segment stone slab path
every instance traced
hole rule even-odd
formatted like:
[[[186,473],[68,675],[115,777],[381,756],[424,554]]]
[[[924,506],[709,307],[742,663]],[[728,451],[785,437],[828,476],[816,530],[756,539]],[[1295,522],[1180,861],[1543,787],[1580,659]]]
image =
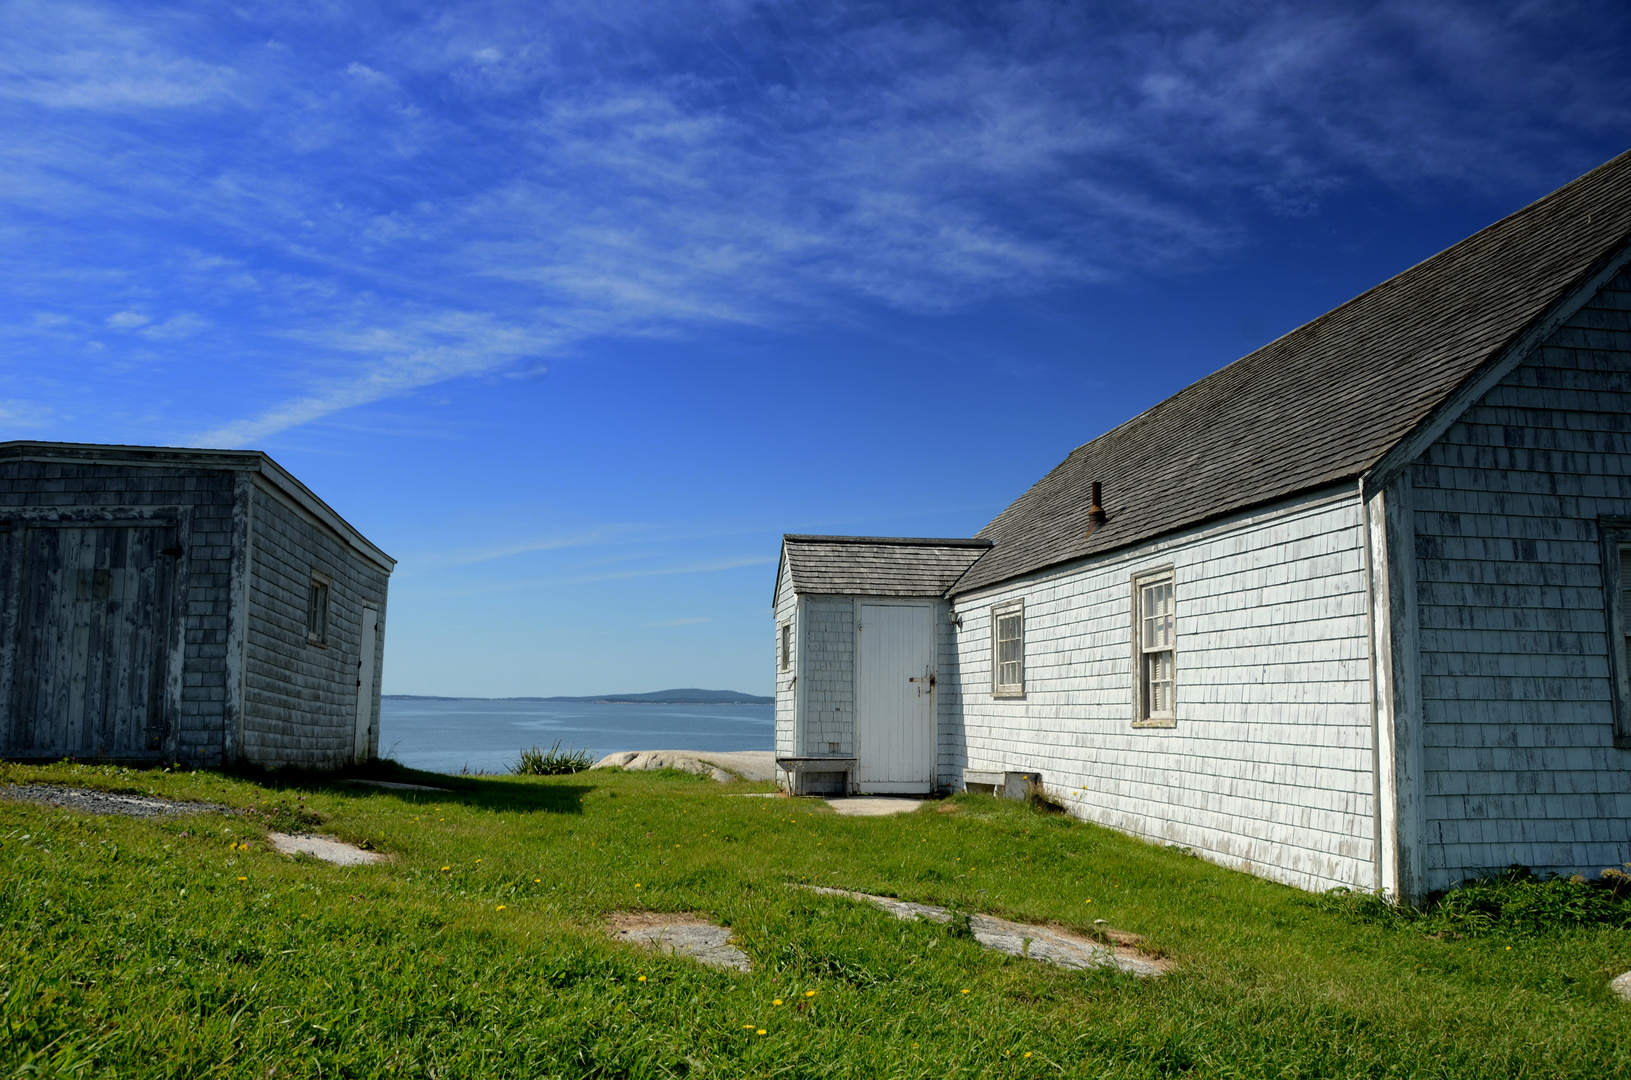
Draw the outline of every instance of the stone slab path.
[[[912,812],[923,806],[924,800],[916,797],[888,796],[862,796],[831,797],[825,800],[836,813],[845,816],[887,816]]]
[[[213,812],[237,813],[226,807],[211,803],[174,801],[157,797],[118,793],[48,784],[27,784],[0,786],[0,797],[99,814],[116,814],[135,817],[151,817],[178,814]]]
[[[718,782],[745,781],[767,781],[775,779],[775,756],[773,751],[709,752],[659,750],[635,752],[620,752],[608,754],[590,768],[598,769],[615,767],[630,771],[648,771],[669,768],[709,776]]]
[[[724,969],[746,971],[752,970],[750,958],[730,943],[732,935],[728,928],[715,925],[702,917],[681,913],[617,913],[610,917],[614,939],[652,950],[688,957],[708,966]]]
[[[315,834],[292,834],[270,832],[267,840],[279,851],[292,857],[299,854],[305,854],[330,863],[345,866],[366,865],[385,861],[386,856],[378,852],[368,851],[334,838]]]
[[[1129,946],[1111,946],[1058,929],[1032,924],[1022,924],[992,916],[973,914],[969,917],[973,936],[981,945],[1006,954],[1046,962],[1073,969],[1112,967],[1140,977],[1158,976],[1171,969],[1169,962],[1144,955]],[[951,921],[952,913],[945,908],[835,888],[799,885],[808,891],[872,903],[901,919],[924,919],[944,923]]]

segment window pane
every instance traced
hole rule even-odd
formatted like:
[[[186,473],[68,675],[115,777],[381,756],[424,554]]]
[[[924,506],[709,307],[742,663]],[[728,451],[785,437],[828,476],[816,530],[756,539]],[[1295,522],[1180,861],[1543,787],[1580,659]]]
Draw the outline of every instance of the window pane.
[[[1170,651],[1150,653],[1145,656],[1146,700],[1147,714],[1151,716],[1171,715],[1174,707],[1174,654]]]
[[[1021,613],[999,615],[996,620],[997,648],[997,685],[1001,687],[1017,687],[1023,683],[1023,621]]]

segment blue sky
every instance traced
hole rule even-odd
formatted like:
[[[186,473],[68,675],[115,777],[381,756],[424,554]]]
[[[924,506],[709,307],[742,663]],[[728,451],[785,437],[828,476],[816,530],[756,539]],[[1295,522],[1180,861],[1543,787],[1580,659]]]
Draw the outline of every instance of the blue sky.
[[[388,3],[95,4],[0,1],[0,437],[265,448],[401,562],[392,584],[385,672],[387,691],[500,696],[704,686],[767,692],[771,683],[770,595],[781,532],[971,535],[1070,450],[1164,396],[1631,147],[1631,15],[1618,3],[1154,4]]]

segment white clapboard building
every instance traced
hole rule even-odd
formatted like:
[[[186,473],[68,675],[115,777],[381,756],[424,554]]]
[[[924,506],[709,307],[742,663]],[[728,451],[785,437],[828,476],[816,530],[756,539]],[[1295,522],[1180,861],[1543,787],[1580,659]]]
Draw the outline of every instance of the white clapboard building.
[[[377,756],[386,598],[393,561],[265,453],[36,442],[0,442],[0,757],[28,760],[62,759],[332,767]]]
[[[1359,887],[1411,898],[1513,862],[1543,871],[1593,873],[1631,860],[1631,707],[1625,590],[1631,570],[1631,152],[1195,384],[1075,451],[971,540],[786,536],[775,588],[778,754],[783,784],[798,792],[1020,789],[1030,779],[1075,815],[1304,888]]]

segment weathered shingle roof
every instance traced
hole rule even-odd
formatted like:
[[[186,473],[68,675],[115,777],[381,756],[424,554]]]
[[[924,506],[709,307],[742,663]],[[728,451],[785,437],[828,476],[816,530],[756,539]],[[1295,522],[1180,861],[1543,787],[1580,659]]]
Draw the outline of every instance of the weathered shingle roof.
[[[902,597],[940,597],[992,546],[989,540],[788,535],[783,537],[784,568],[791,575],[795,591],[802,594],[836,594]]]
[[[1602,266],[1631,237],[1631,158],[1629,151],[1553,193],[1189,387],[1072,453],[977,535],[996,544],[950,591],[958,594],[1364,474],[1499,352]],[[1087,538],[1090,483],[1101,481],[1108,522]]]

